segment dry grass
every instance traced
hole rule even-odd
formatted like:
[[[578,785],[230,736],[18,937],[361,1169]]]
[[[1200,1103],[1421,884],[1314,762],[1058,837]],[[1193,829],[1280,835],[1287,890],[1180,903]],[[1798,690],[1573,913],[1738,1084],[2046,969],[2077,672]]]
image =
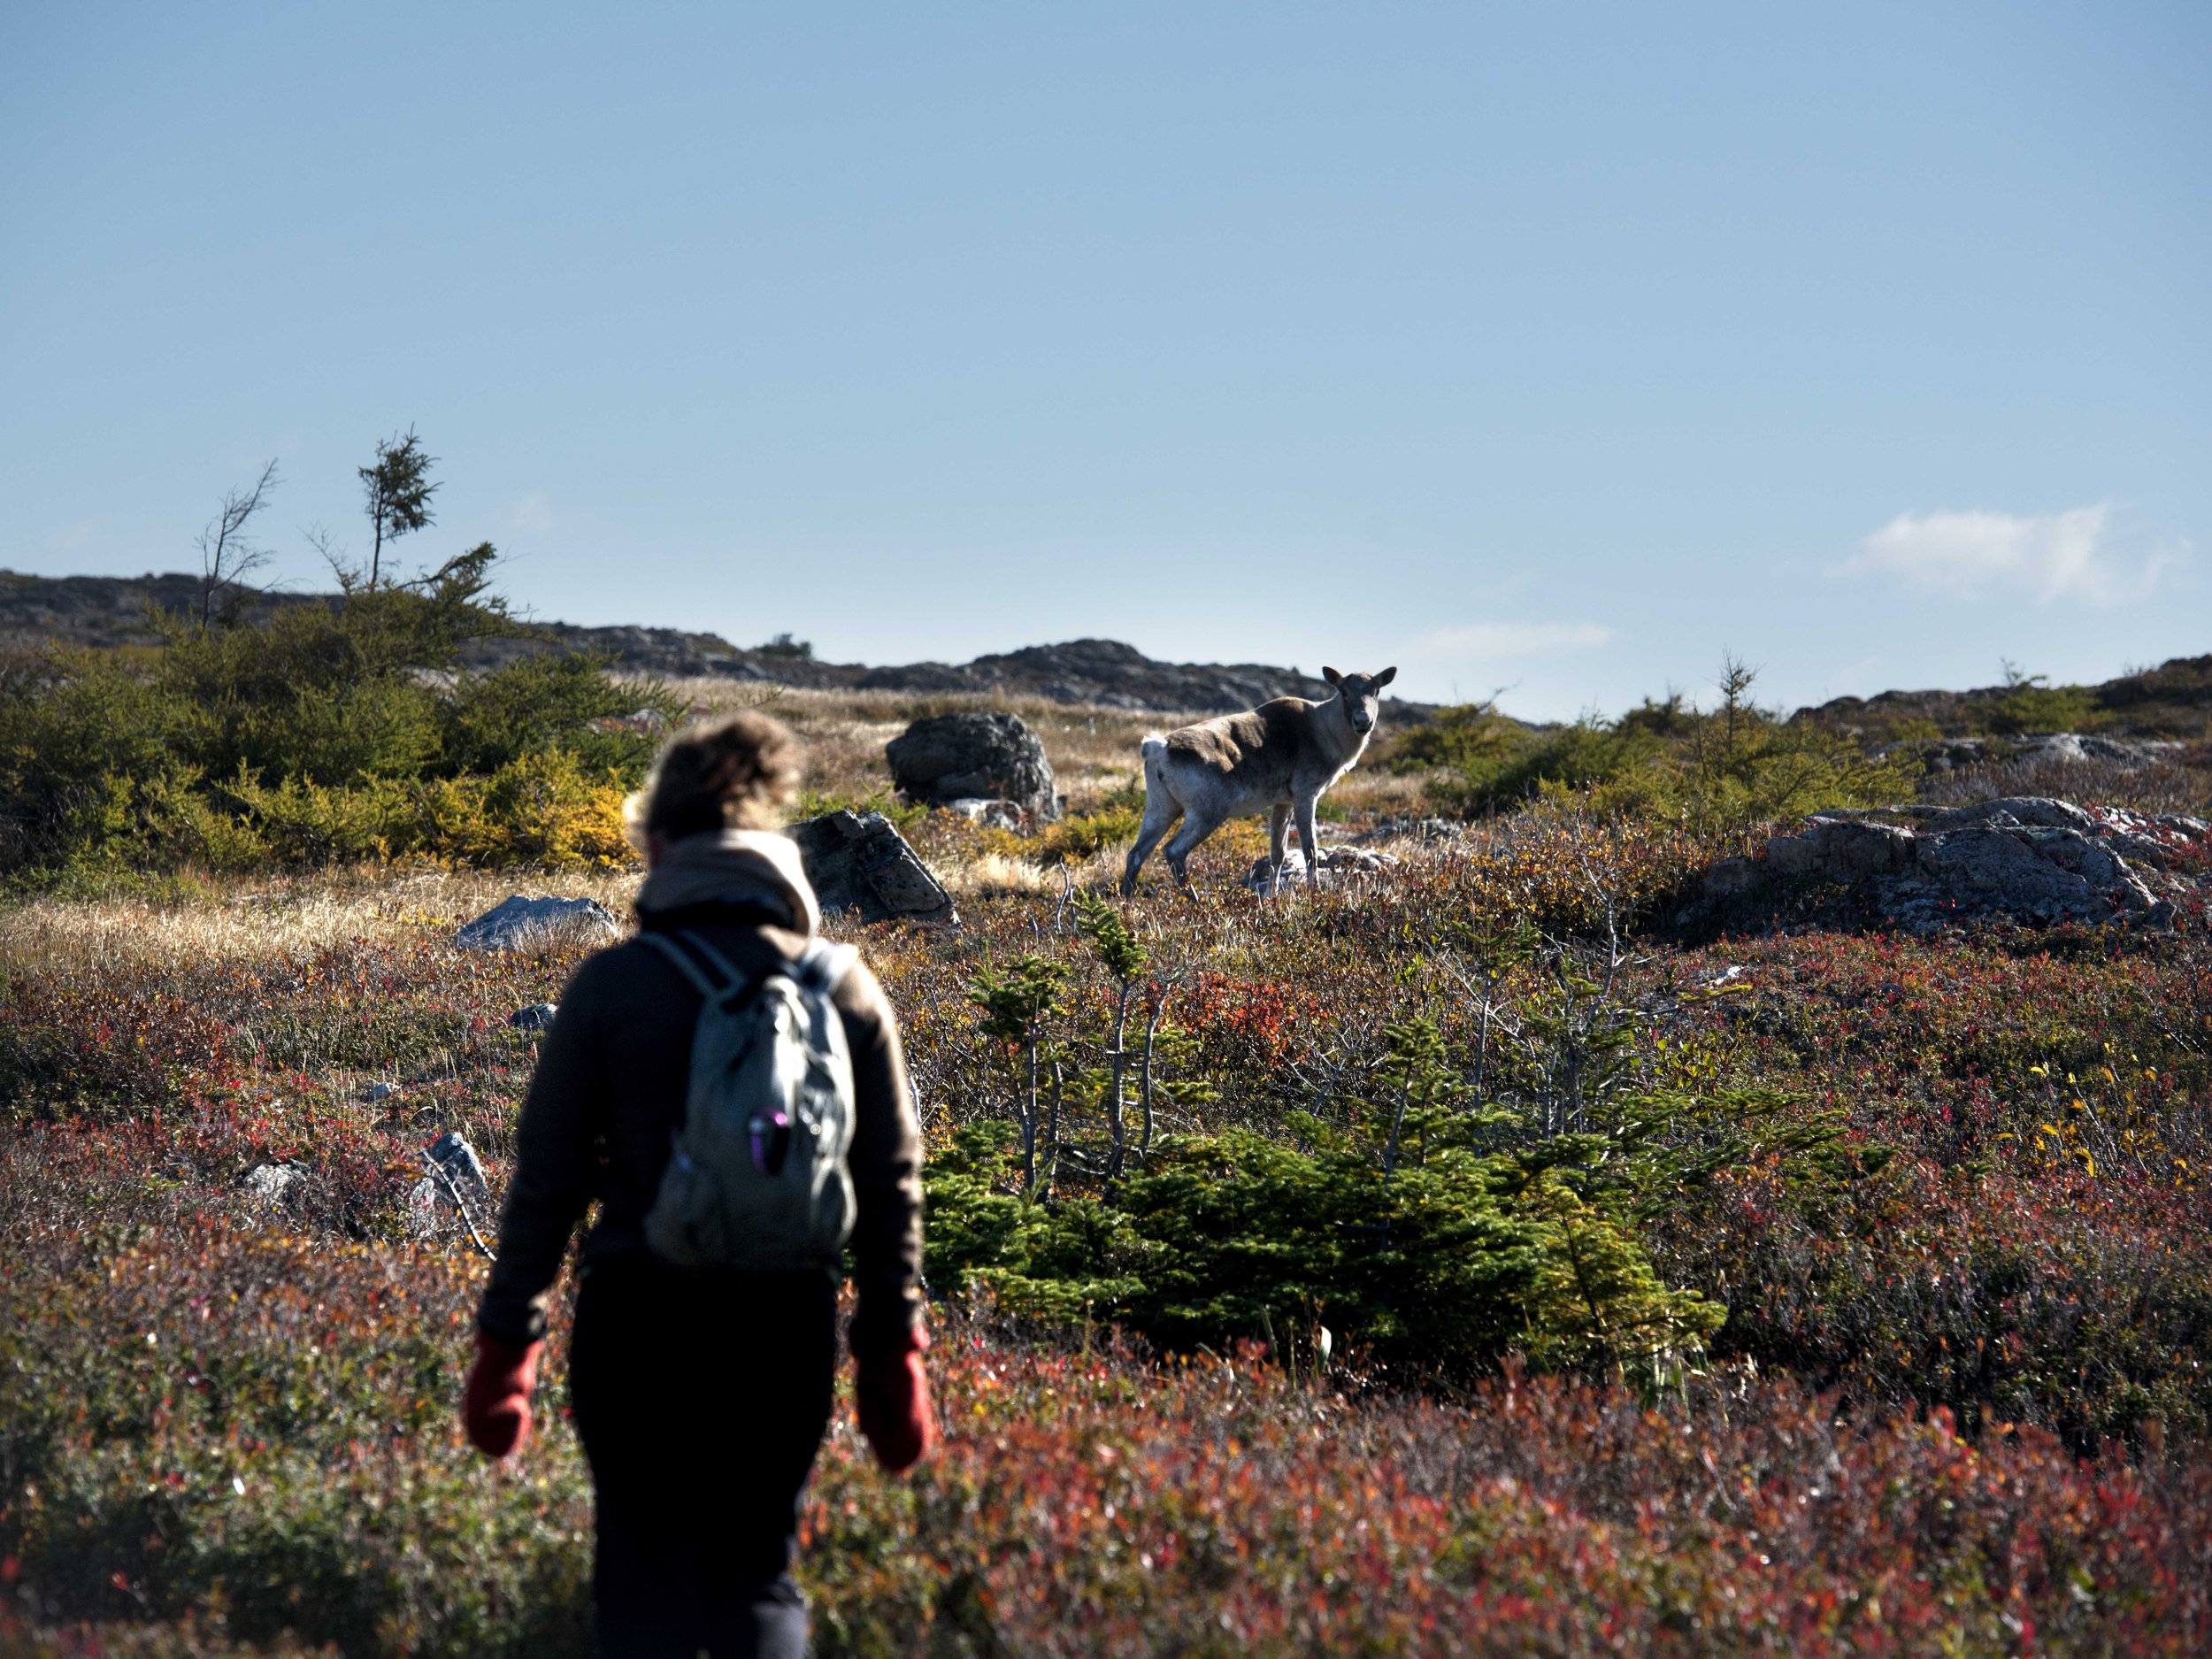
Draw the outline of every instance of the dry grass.
[[[1930,775],[1920,784],[1919,799],[1934,804],[1960,805],[2007,796],[2051,796],[2145,811],[2205,815],[2212,812],[2212,750],[2200,746],[2146,764],[2126,765],[2101,759],[2064,763],[2036,759],[1993,762]]]
[[[85,900],[43,898],[0,910],[0,970],[53,972],[59,965],[138,963],[151,965],[307,955],[350,941],[383,943],[452,931],[516,892],[592,897],[619,917],[626,914],[637,883],[636,872],[505,872],[467,870],[406,872],[365,867],[297,877],[265,879],[249,885],[159,900],[132,896]]]
[[[962,863],[942,874],[948,889],[962,898],[995,897],[1044,892],[1055,886],[1056,879],[1035,863],[1008,857],[999,853],[988,853]]]

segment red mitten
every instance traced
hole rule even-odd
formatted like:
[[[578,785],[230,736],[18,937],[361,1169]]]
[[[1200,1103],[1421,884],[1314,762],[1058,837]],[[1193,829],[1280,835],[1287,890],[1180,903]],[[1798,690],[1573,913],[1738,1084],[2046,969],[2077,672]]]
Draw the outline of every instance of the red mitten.
[[[527,1440],[532,1423],[530,1403],[543,1343],[540,1340],[518,1349],[479,1332],[475,1356],[465,1388],[460,1415],[470,1440],[487,1456],[500,1460],[518,1450]]]
[[[899,1346],[856,1356],[856,1397],[858,1423],[880,1463],[889,1472],[902,1473],[926,1458],[935,1445],[935,1427],[929,1387],[921,1356],[928,1345],[926,1331],[916,1327]]]

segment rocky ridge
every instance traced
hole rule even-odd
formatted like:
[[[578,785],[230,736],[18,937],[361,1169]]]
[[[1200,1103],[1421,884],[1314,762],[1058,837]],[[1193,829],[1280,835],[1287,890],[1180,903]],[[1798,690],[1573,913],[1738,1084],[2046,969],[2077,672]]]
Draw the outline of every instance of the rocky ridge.
[[[1281,695],[1325,699],[1333,694],[1324,681],[1290,668],[1263,664],[1171,664],[1152,659],[1125,642],[1089,638],[987,655],[958,665],[930,661],[888,666],[828,663],[788,642],[741,648],[718,634],[627,625],[599,627],[533,619],[530,637],[482,638],[463,648],[461,665],[480,672],[527,655],[550,650],[601,652],[619,670],[664,679],[713,677],[810,688],[1038,696],[1058,703],[1163,712],[1214,713],[1240,710]],[[0,571],[0,643],[34,647],[49,641],[97,648],[157,643],[157,636],[147,622],[148,607],[189,613],[200,604],[201,579],[185,572],[123,578],[81,576],[52,579]],[[336,595],[242,589],[227,599],[237,616],[252,620],[290,604],[337,603]],[[1390,718],[1400,726],[1425,718],[1429,706],[1393,700]]]
[[[2179,814],[2149,814],[2042,797],[2008,797],[1949,809],[1911,807],[1816,813],[1796,833],[1771,837],[1759,856],[1725,859],[1705,874],[1700,900],[1708,907],[1760,902],[1786,884],[1839,884],[1861,893],[1881,918],[1916,933],[1977,920],[2170,926],[2178,910],[2212,896],[2212,827],[2202,818]]]

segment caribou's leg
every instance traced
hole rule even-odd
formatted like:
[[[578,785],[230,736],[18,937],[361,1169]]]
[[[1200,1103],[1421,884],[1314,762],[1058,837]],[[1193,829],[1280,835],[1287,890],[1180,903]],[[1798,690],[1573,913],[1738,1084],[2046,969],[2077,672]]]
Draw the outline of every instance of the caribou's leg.
[[[1182,814],[1181,805],[1160,790],[1148,790],[1146,810],[1137,839],[1128,856],[1120,891],[1125,898],[1133,895],[1140,871],[1158,843]]]
[[[1270,824],[1271,869],[1268,895],[1271,899],[1279,894],[1283,867],[1286,856],[1286,842],[1291,810],[1290,805],[1287,802],[1276,803],[1271,810]]]
[[[1218,828],[1224,819],[1218,816],[1206,817],[1194,810],[1187,808],[1182,826],[1166,844],[1165,854],[1179,884],[1187,895],[1196,896],[1187,872],[1187,860],[1190,854]]]
[[[1294,806],[1299,834],[1309,880],[1310,890],[1317,894],[1319,888],[1319,850],[1315,825],[1315,814],[1318,798],[1317,795],[1299,796]]]

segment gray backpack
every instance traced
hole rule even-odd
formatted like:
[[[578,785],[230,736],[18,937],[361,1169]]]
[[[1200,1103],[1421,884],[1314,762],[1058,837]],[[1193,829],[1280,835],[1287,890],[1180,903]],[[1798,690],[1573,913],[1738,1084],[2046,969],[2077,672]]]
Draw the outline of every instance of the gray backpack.
[[[686,1115],[643,1231],[653,1252],[674,1264],[767,1271],[837,1267],[852,1220],[855,1199],[846,1161],[854,1127],[854,1087],[844,1029],[832,996],[858,953],[851,947],[811,941],[801,956],[749,982],[703,937],[687,932],[640,935],[674,963],[703,997],[693,1041]]]

